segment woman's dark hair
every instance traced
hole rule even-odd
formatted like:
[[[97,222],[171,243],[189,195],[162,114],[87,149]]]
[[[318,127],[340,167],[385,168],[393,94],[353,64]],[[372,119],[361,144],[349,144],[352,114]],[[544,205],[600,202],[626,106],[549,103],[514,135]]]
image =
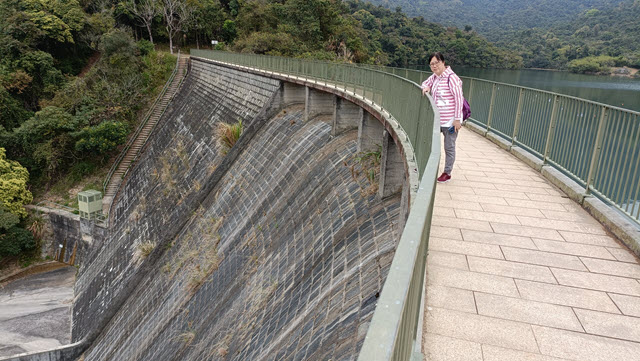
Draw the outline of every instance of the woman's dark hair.
[[[428,62],[430,63],[431,61],[434,57],[439,61],[444,63],[445,61],[444,56],[439,52],[434,52],[429,55]]]

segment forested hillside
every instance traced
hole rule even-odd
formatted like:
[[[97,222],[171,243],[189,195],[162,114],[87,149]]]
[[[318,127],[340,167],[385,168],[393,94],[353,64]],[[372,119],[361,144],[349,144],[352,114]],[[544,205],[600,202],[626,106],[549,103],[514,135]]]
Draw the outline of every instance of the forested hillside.
[[[554,68],[566,68],[578,72],[592,72],[603,71],[605,67],[628,65],[640,68],[640,0],[632,0],[620,3],[614,7],[603,10],[592,9],[582,13],[575,19],[569,23],[554,26],[547,29],[538,28],[513,32],[509,38],[499,43],[503,46],[515,50],[523,56],[525,67]]]
[[[227,38],[230,48],[236,51],[264,54],[306,57],[329,60],[369,63],[395,66],[424,65],[430,52],[442,51],[452,64],[461,64],[475,67],[490,66],[498,68],[515,68],[521,66],[521,59],[513,52],[501,50],[473,32],[466,32],[453,28],[446,28],[438,24],[428,22],[423,19],[411,19],[401,12],[393,11],[361,1],[299,0],[290,0],[283,3],[253,0],[247,2],[239,9],[237,18],[226,23],[233,21],[237,30],[237,37]]]
[[[53,185],[62,181],[64,189],[101,167],[124,141],[136,122],[138,113],[168,76],[176,59],[154,52],[150,42],[135,42],[129,30],[118,27],[111,5],[104,2],[79,2],[75,0],[3,0],[0,4],[0,113],[0,267],[5,260],[32,251],[37,255],[36,239],[41,235],[42,223],[37,216],[28,218],[23,206],[32,201],[32,190],[41,193]]]
[[[0,142],[0,256],[14,255],[33,246],[30,240],[20,244],[6,244],[9,232],[32,226],[21,206],[31,202],[31,191],[38,197],[52,188],[59,190],[70,203],[68,190],[80,180],[105,170],[109,161],[134,128],[139,116],[171,71],[175,58],[164,52],[155,52],[154,41],[163,49],[198,47],[218,41],[217,49],[345,62],[355,62],[397,66],[426,65],[428,53],[441,50],[451,64],[481,67],[516,68],[522,66],[522,59],[513,51],[500,49],[472,31],[450,28],[356,0],[344,2],[339,0],[1,0],[0,6]],[[95,179],[94,188],[98,188],[101,179]]]
[[[456,26],[462,28],[468,25],[492,41],[502,40],[513,30],[536,28],[544,28],[573,20],[578,14],[593,8],[599,9],[608,7],[621,1],[619,0],[458,0],[454,1],[446,0],[371,0],[372,3],[382,5],[390,9],[394,9],[399,6],[408,16],[417,17],[422,16],[427,20],[449,26]]]
[[[451,24],[483,35],[503,49],[515,50],[523,59],[523,67],[566,69],[576,72],[607,72],[609,67],[618,66],[629,66],[640,67],[640,0],[533,0],[529,1],[485,0],[465,0],[451,1],[429,0],[418,1],[408,0],[371,0],[390,8],[400,7],[409,14],[446,25]]]

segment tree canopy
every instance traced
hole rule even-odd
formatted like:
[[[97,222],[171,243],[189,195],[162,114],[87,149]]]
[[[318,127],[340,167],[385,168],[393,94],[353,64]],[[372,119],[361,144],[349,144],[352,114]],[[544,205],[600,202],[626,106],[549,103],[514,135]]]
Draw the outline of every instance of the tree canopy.
[[[464,28],[466,32],[474,31],[486,37],[502,49],[510,49],[523,58],[522,66],[530,68],[543,68],[566,69],[576,72],[595,72],[607,70],[597,59],[602,56],[615,58],[615,66],[627,65],[640,68],[640,21],[640,0],[465,0],[455,1],[433,0],[417,1],[403,0],[371,0],[371,3],[380,4],[390,9],[400,7],[411,16],[421,16],[429,20],[445,25],[453,25]]]
[[[30,203],[33,198],[31,193],[27,188],[27,182],[29,178],[28,171],[17,162],[6,158],[6,152],[4,148],[0,148],[0,205],[8,212],[20,218],[24,218],[27,214],[24,205]]]

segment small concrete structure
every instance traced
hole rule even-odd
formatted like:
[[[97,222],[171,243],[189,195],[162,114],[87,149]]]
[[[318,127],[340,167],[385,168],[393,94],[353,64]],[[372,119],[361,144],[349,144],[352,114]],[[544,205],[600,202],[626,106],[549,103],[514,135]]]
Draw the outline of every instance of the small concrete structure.
[[[398,148],[388,131],[384,130],[382,146],[381,167],[379,186],[379,193],[380,198],[384,198],[394,194],[402,190],[405,179],[403,170],[404,166],[403,160]]]
[[[300,85],[294,83],[282,82],[281,85],[281,105],[286,106],[296,104],[305,104],[306,100],[306,86]]]
[[[81,219],[82,218],[93,220],[97,219],[98,217],[102,215],[102,193],[96,190],[86,190],[78,193],[78,205]]]

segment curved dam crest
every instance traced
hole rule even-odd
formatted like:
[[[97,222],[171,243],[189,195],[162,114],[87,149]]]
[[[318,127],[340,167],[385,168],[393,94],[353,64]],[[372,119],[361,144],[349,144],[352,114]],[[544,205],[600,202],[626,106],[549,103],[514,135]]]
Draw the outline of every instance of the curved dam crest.
[[[111,227],[104,241],[95,240],[84,255],[76,286],[76,297],[73,309],[73,341],[95,337],[83,360],[354,360],[359,352],[400,235],[401,201],[400,193],[381,199],[370,191],[369,171],[358,148],[358,132],[354,128],[332,136],[331,116],[318,115],[306,119],[304,108],[284,98],[280,81],[241,72],[193,59],[191,72],[159,124],[115,201]],[[242,121],[246,129],[237,145],[225,156],[217,148],[213,130],[218,122],[230,122]],[[156,246],[148,256],[141,255],[140,245],[146,243]]]

